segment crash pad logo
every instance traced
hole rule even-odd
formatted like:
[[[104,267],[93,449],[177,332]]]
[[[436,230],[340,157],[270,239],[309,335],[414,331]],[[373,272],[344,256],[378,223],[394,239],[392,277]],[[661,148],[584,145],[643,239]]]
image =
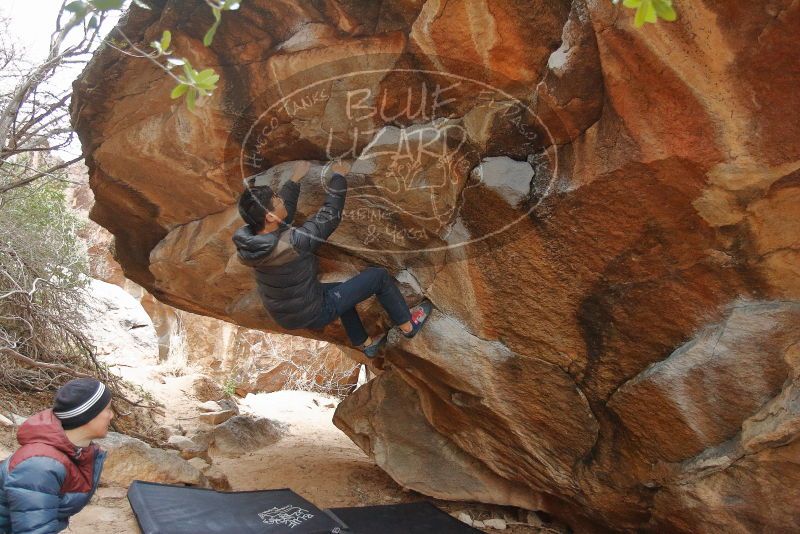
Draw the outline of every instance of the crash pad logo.
[[[413,253],[454,249],[501,234],[528,217],[551,191],[557,171],[557,145],[549,127],[533,110],[540,84],[526,85],[480,68],[440,57],[428,68],[409,68],[407,63],[392,55],[370,55],[341,59],[298,71],[296,62],[276,57],[263,77],[271,79],[266,89],[236,121],[229,142],[229,150],[237,150],[242,179],[264,172],[277,185],[282,163],[302,159],[320,162],[311,176],[304,178],[303,195],[322,205],[330,163],[338,160],[350,162],[347,199],[341,227],[334,238],[337,245],[355,252]]]
[[[295,506],[288,505],[281,507],[274,507],[258,514],[264,524],[271,525],[281,525],[293,528],[314,517],[309,511]]]

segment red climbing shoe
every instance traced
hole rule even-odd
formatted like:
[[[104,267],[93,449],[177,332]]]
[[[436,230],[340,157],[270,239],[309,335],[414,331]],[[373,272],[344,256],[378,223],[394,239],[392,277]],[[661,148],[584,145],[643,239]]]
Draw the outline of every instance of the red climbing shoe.
[[[413,338],[423,326],[430,316],[433,307],[431,301],[425,298],[420,304],[411,309],[411,320],[412,328],[411,332],[406,333],[401,330],[402,335],[408,338]]]

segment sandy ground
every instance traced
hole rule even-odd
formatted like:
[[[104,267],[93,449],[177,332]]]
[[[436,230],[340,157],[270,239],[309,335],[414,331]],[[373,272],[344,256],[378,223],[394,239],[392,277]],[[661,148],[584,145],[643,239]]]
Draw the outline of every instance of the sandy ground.
[[[450,513],[465,512],[475,519],[502,518],[512,523],[525,518],[523,511],[480,504],[437,501],[411,491],[404,490],[378,467],[340,431],[331,422],[337,399],[306,392],[285,391],[268,394],[250,395],[240,403],[240,411],[272,419],[286,426],[286,435],[276,443],[236,458],[211,457],[212,463],[226,474],[233,490],[271,489],[288,487],[321,508],[345,506],[359,506],[428,500]],[[126,498],[126,488],[100,487],[90,505],[72,519],[68,532],[78,534],[120,533],[140,533]],[[180,424],[186,429],[193,428],[197,401],[190,397],[191,376],[178,377],[160,376],[156,368],[138,368],[135,381],[146,382],[149,390],[165,404],[167,424]],[[511,524],[504,532],[517,534],[556,531],[520,524]],[[7,443],[0,450],[0,459],[11,453]],[[499,532],[485,528],[484,532]]]
[[[321,508],[363,505],[371,502],[375,495],[380,495],[381,503],[407,502],[410,493],[404,491],[381,470],[339,430],[331,422],[336,400],[308,393],[287,391],[248,397],[248,404],[242,406],[243,411],[266,417],[286,425],[288,431],[285,437],[273,445],[239,458],[212,458],[214,464],[226,474],[234,490],[244,490],[289,487]]]

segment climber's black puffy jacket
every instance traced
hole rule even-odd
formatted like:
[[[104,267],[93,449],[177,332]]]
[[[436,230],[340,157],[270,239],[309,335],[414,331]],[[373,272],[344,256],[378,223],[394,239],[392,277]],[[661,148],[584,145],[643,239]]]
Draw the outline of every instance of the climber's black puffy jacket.
[[[237,248],[239,258],[242,263],[254,268],[260,298],[272,318],[281,326],[287,329],[305,328],[317,318],[323,303],[323,289],[317,277],[317,259],[314,252],[333,232],[339,225],[345,201],[347,186],[346,177],[335,173],[329,181],[326,199],[321,209],[300,227],[295,227],[284,224],[276,231],[264,234],[257,234],[247,225],[240,228],[234,233],[233,240]],[[290,222],[295,211],[300,190],[298,183],[288,181],[278,193],[283,198],[288,214],[287,221]]]

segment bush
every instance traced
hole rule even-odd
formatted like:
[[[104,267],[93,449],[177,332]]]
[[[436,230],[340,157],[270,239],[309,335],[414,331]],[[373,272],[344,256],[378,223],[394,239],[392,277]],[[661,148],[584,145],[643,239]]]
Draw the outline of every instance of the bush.
[[[84,304],[84,288],[87,282],[87,256],[78,238],[81,222],[67,209],[64,181],[46,180],[28,186],[10,190],[0,197],[0,348],[3,360],[0,382],[4,386],[19,389],[41,389],[47,382],[60,381],[66,371],[55,366],[99,369],[90,344],[82,332],[85,327],[79,310]],[[17,176],[2,175],[0,179],[2,183],[13,181]]]
[[[53,390],[70,379],[81,376],[93,376],[107,384],[113,392],[115,410],[123,415],[122,402],[131,407],[145,406],[126,397],[128,392],[140,398],[145,397],[123,382],[96,359],[94,347],[84,334],[90,326],[86,324],[82,310],[86,303],[86,288],[89,281],[87,252],[78,235],[83,223],[69,208],[66,201],[66,170],[63,177],[58,175],[7,191],[0,196],[0,396],[14,413],[22,413],[44,408],[51,402]],[[142,410],[130,410],[131,419],[114,421],[114,428],[139,436],[138,428],[151,426]],[[17,399],[38,398],[39,405],[17,405]],[[0,173],[0,186],[20,178]]]

